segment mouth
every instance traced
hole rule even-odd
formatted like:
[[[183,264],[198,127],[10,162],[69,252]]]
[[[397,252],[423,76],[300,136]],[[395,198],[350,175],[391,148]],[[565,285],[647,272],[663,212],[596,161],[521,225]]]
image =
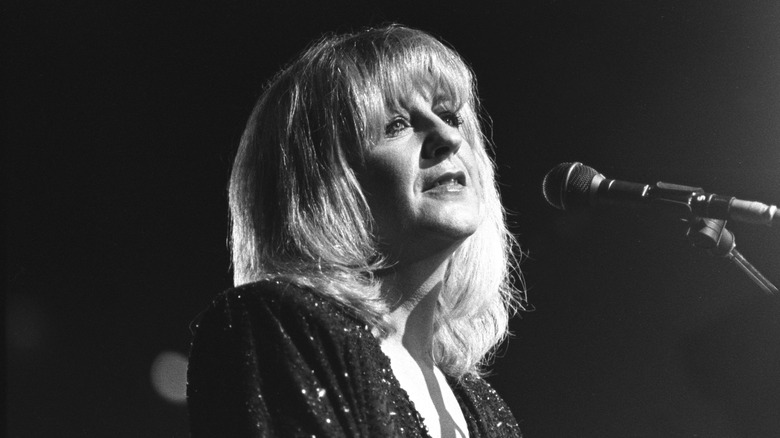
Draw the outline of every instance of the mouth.
[[[449,188],[457,188],[466,186],[466,177],[465,173],[461,171],[455,172],[447,172],[427,182],[424,187],[423,191],[426,191],[434,189],[438,187]]]

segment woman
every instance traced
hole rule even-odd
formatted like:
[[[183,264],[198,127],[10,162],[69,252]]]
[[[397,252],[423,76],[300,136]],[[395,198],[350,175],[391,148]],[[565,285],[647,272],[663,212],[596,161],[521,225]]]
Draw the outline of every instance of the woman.
[[[373,437],[422,436],[520,436],[517,423],[506,405],[479,375],[491,352],[506,335],[508,317],[515,304],[510,276],[514,272],[513,239],[506,229],[492,166],[478,120],[478,104],[472,72],[455,52],[424,32],[395,25],[353,34],[326,37],[309,48],[271,81],[250,117],[234,163],[229,189],[232,226],[232,253],[237,287],[221,294],[199,320],[190,358],[188,394],[192,436],[350,436]]]

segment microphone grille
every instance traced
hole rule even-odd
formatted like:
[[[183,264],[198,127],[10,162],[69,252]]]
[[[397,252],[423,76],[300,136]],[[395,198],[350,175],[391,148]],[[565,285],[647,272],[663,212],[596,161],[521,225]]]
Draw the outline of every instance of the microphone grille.
[[[543,194],[548,203],[557,208],[563,210],[577,209],[588,205],[588,195],[590,188],[590,184],[593,179],[598,173],[595,169],[578,162],[559,164],[549,171],[544,178],[543,183]]]

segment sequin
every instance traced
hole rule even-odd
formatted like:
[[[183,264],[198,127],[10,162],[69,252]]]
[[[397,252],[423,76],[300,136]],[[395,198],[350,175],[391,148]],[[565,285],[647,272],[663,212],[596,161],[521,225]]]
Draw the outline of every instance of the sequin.
[[[390,363],[368,325],[336,302],[315,292],[279,282],[259,282],[232,289],[218,296],[198,322],[190,356],[188,376],[188,401],[192,437],[221,436],[291,436],[430,437],[424,421],[393,374]],[[446,378],[464,413],[470,437],[521,437],[517,422],[500,396],[482,379],[476,376],[466,376],[460,379]]]

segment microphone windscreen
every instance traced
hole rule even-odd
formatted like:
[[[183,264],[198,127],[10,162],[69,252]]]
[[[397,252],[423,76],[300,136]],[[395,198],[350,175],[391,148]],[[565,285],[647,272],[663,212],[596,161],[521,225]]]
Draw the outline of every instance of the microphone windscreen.
[[[548,203],[554,207],[563,210],[574,210],[586,207],[588,203],[589,192],[591,182],[595,176],[599,174],[595,169],[578,162],[571,163],[561,163],[557,165],[546,174],[543,181],[543,194]]]

